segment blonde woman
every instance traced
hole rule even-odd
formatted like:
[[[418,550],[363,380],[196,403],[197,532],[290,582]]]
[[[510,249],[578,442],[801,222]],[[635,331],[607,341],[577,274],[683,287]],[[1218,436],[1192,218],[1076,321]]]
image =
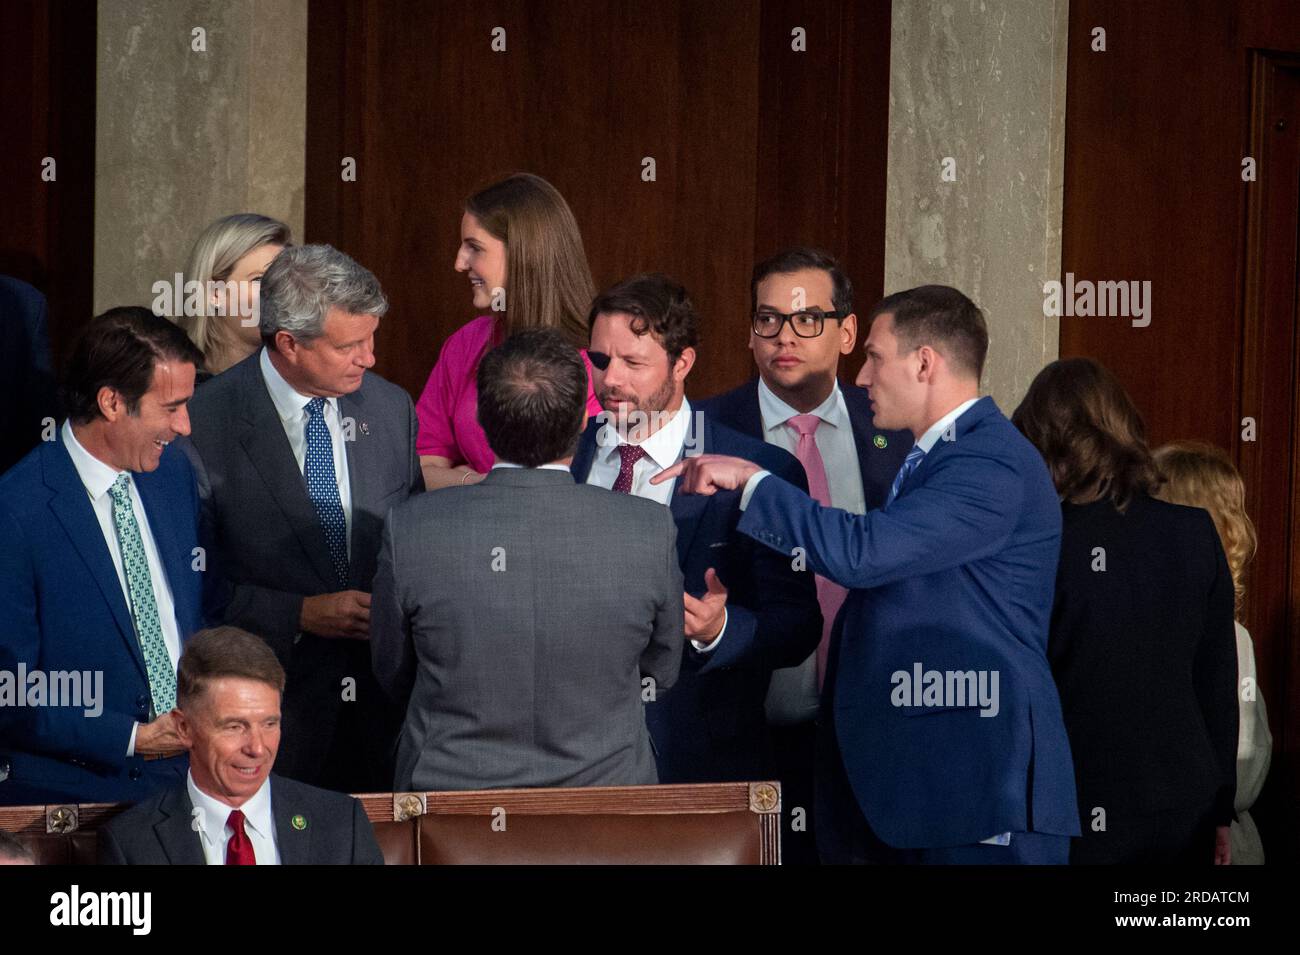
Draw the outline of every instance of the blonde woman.
[[[591,366],[586,354],[587,332],[586,315],[595,291],[577,223],[565,200],[549,182],[535,175],[519,173],[484,188],[466,200],[460,229],[461,239],[453,267],[468,277],[474,308],[481,314],[448,337],[416,406],[419,423],[418,449],[427,489],[477,482],[496,462],[477,417],[476,369],[482,354],[524,328],[553,328],[581,353],[588,372],[588,415],[598,415],[602,409],[591,387]]]
[[[218,219],[205,229],[194,245],[185,277],[187,289],[196,281],[203,290],[203,309],[201,313],[177,315],[177,321],[204,355],[205,366],[197,377],[200,382],[218,374],[257,351],[261,344],[260,331],[255,317],[259,280],[271,262],[292,240],[290,226],[275,219],[252,213],[240,213]]]
[[[1156,462],[1166,480],[1156,496],[1168,502],[1203,508],[1210,513],[1221,540],[1233,579],[1236,612],[1240,612],[1244,595],[1244,569],[1256,551],[1256,532],[1245,510],[1245,486],[1227,454],[1218,448],[1198,442],[1184,441],[1165,445],[1155,452]],[[1231,825],[1232,864],[1263,864],[1264,855],[1259,833],[1248,811],[1258,796],[1270,767],[1272,740],[1262,693],[1258,686],[1252,640],[1246,628],[1235,621],[1238,673],[1239,733],[1237,755],[1237,785],[1234,806],[1238,818]]]

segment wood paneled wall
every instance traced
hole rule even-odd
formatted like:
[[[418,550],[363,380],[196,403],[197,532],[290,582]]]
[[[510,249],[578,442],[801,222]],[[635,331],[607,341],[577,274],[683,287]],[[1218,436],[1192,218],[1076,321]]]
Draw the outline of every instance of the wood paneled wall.
[[[1252,76],[1264,51],[1300,51],[1300,9],[1293,0],[1070,0],[1062,271],[1084,280],[1151,280],[1152,313],[1149,327],[1134,327],[1126,317],[1061,318],[1060,354],[1094,356],[1119,376],[1145,416],[1152,445],[1185,438],[1208,441],[1231,452],[1247,481],[1248,506],[1261,537],[1243,618],[1254,639],[1260,679],[1275,739],[1273,770],[1256,816],[1270,857],[1293,860],[1300,856],[1300,647],[1296,632],[1300,573],[1294,557],[1297,490],[1293,336],[1294,293],[1288,313],[1263,314],[1247,301],[1248,227],[1261,236],[1251,194],[1279,170],[1259,167],[1255,183],[1243,181],[1243,159],[1259,148],[1258,135],[1252,144]],[[1256,441],[1243,440],[1243,418],[1256,419]],[[1105,29],[1105,52],[1093,50],[1096,28]],[[1261,400],[1261,382],[1271,382],[1268,402]],[[1295,262],[1294,226],[1288,242]]]
[[[670,2],[638,5],[601,0],[491,2],[465,5],[313,0],[309,14],[306,239],[334,243],[377,272],[393,304],[377,343],[378,371],[418,395],[446,336],[474,316],[466,278],[453,270],[462,202],[474,189],[510,171],[532,171],[554,182],[575,211],[598,288],[642,269],[664,271],[685,283],[703,318],[703,343],[687,392],[699,398],[733,386],[753,373],[746,342],[750,271],[755,260],[791,243],[817,243],[842,258],[865,308],[881,296],[890,24],[889,0]],[[342,158],[356,159],[357,181],[342,181]],[[807,52],[792,51],[792,30],[805,29]],[[492,51],[493,28],[505,28],[506,52]],[[656,182],[642,181],[643,158],[655,158]]]
[[[4,114],[0,161],[0,272],[30,283],[47,295],[50,342],[56,358],[64,354],[76,330],[90,319],[93,257],[96,6],[76,0],[19,0],[0,7],[0,101]],[[55,160],[53,182],[42,179],[45,157]]]

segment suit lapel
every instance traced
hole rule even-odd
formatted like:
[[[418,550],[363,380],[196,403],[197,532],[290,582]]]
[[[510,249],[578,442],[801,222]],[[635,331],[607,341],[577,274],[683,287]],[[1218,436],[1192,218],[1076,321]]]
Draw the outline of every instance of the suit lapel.
[[[158,807],[162,818],[154,824],[154,831],[169,863],[175,865],[204,865],[206,861],[202,848],[200,835],[193,827],[193,808],[182,786],[165,791]]]
[[[359,554],[360,546],[357,538],[362,522],[355,518],[358,513],[378,510],[378,496],[384,490],[376,485],[375,458],[369,447],[358,450],[358,443],[367,439],[370,427],[364,416],[365,398],[361,390],[338,398],[338,404],[348,470],[352,511],[350,554]]]
[[[145,509],[146,517],[162,566],[170,587],[178,629],[182,642],[188,637],[189,621],[196,619],[195,609],[190,604],[191,589],[178,575],[190,574],[193,555],[185,551],[179,540],[166,497],[165,489],[156,478],[156,473],[135,475],[135,482]],[[168,453],[178,453],[173,448]]]
[[[766,440],[762,419],[758,390],[760,379],[755,377],[746,388],[743,402],[740,407],[736,422],[740,426],[735,429],[760,440]]]
[[[247,398],[243,433],[240,442],[252,465],[262,478],[268,492],[283,512],[308,560],[329,590],[336,589],[335,576],[326,539],[308,494],[303,473],[299,471],[283,425],[262,379],[260,365],[254,361],[243,366],[250,380],[244,384]],[[349,447],[349,465],[352,452]]]
[[[677,530],[677,549],[680,566],[685,574],[688,568],[687,559],[694,539],[703,521],[705,513],[714,500],[714,496],[683,494],[680,490],[680,481],[675,481],[669,503]],[[692,434],[687,436],[683,446],[699,447],[699,454],[714,453],[711,430],[705,415],[693,411],[690,428],[694,429],[698,423],[700,430],[697,442],[692,442]]]
[[[45,484],[54,493],[48,504],[90,572],[107,604],[140,674],[147,680],[147,671],[120,581],[88,494],[64,445],[61,433],[59,441],[43,446],[42,457]]]
[[[570,469],[576,483],[581,484],[586,483],[594,458],[596,446],[596,435],[602,424],[594,419],[589,422],[580,439]]]
[[[271,779],[271,799],[276,841],[282,865],[310,865],[313,826],[308,807],[301,805],[288,794],[282,781],[272,774]],[[293,825],[295,818],[299,820],[299,826]]]

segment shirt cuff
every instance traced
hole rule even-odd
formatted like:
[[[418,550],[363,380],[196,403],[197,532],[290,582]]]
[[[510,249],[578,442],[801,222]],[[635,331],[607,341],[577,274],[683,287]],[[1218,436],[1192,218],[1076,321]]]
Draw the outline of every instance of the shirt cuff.
[[[757,485],[766,477],[770,475],[769,471],[764,470],[758,472],[750,477],[746,483],[742,495],[739,506],[742,511],[746,509]]]
[[[702,644],[698,641],[693,639],[690,641],[695,650],[701,653],[710,653],[717,648],[724,636],[729,618],[729,611],[724,607],[724,624],[717,637],[708,644]]]
[[[129,758],[134,757],[135,751],[136,735],[140,724],[138,723],[133,723],[126,756]]]

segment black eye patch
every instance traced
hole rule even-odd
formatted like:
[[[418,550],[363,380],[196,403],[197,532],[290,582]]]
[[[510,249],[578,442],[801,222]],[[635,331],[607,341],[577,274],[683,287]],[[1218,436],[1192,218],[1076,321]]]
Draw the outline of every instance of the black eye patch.
[[[598,369],[603,371],[607,370],[610,360],[610,356],[604,353],[593,351],[589,351],[588,356],[593,366]]]

